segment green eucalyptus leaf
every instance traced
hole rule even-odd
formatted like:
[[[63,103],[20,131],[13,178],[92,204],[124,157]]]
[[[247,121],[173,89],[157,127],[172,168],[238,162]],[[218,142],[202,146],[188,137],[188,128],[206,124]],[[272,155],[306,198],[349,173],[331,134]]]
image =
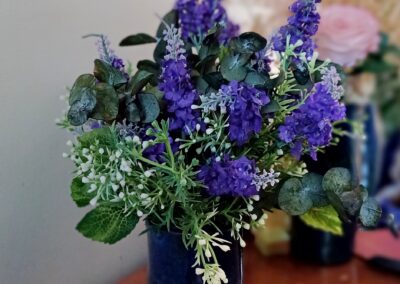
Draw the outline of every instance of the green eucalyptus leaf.
[[[221,85],[222,85],[226,82],[221,73],[219,72],[210,72],[212,73],[205,74],[203,77],[203,78],[213,89],[218,90],[220,89]]]
[[[230,45],[235,51],[239,53],[252,54],[257,52],[260,51],[265,48],[267,44],[267,40],[265,38],[258,34],[254,32],[246,32],[231,40]]]
[[[90,146],[95,144],[97,143],[99,144],[99,148],[102,147],[107,148],[111,150],[115,149],[118,142],[118,139],[114,132],[108,127],[103,127],[101,128],[95,129],[89,132],[87,132],[78,137],[78,140],[84,148],[90,148]]]
[[[304,189],[307,193],[308,197],[312,200],[313,204],[313,207],[325,207],[329,205],[329,201],[325,191],[324,191],[322,187],[322,183],[323,177],[320,175],[313,173],[307,173],[302,179],[302,184]]]
[[[326,191],[334,192],[338,195],[346,191],[351,191],[352,189],[352,177],[350,172],[347,168],[333,168],[328,171],[325,175],[323,179],[323,189]]]
[[[106,83],[114,87],[118,87],[122,85],[127,83],[128,79],[126,77],[124,73],[114,68],[109,64],[101,60],[97,59],[95,61],[94,76],[101,82]]]
[[[172,26],[172,25],[177,28],[178,28],[179,24],[178,12],[174,9],[167,13],[162,19],[161,24],[160,24],[156,33],[156,37],[160,39],[163,38],[163,34],[166,29],[166,26]]]
[[[296,178],[291,178],[284,183],[279,193],[278,200],[280,208],[289,214],[294,216],[303,214],[310,210],[313,204],[311,199],[307,195],[303,188],[302,184],[300,180]]]
[[[293,74],[295,79],[299,85],[306,85],[310,80],[311,79],[310,74],[308,68],[306,64],[301,64],[303,65],[298,66],[297,65],[293,71]]]
[[[153,74],[147,71],[142,70],[138,70],[134,76],[132,78],[129,84],[130,84],[131,88],[131,93],[133,96],[140,92],[148,83],[152,80]]]
[[[338,214],[332,206],[328,206],[320,208],[313,208],[305,214],[300,217],[302,221],[311,227],[340,236],[344,235],[343,234],[343,230],[342,223],[339,218]]]
[[[113,244],[128,236],[136,226],[139,220],[139,218],[134,214],[127,216],[123,206],[108,206],[100,205],[88,213],[77,226],[77,230],[86,237],[92,240],[102,242],[108,244]]]
[[[93,75],[89,74],[84,74],[80,76],[79,76],[71,89],[69,99],[69,104],[71,105],[78,100],[80,100],[84,92],[91,92],[92,91],[90,90],[94,88],[96,83],[96,79]]]
[[[246,66],[245,66],[248,62],[248,57],[237,54],[238,55],[228,55],[224,57],[221,63],[221,73],[224,78],[229,81],[242,81],[246,78],[248,70]]]
[[[160,113],[160,108],[157,99],[153,94],[145,93],[141,93],[139,94],[138,95],[139,103],[142,111],[143,123],[150,123],[156,120],[158,116]]]
[[[152,43],[156,43],[157,41],[155,38],[147,34],[143,33],[139,33],[137,34],[128,36],[125,38],[120,42],[120,46],[131,46],[147,44]]]
[[[140,70],[146,71],[150,73],[157,74],[159,73],[160,69],[160,65],[150,60],[142,60],[137,63],[137,68]]]
[[[382,215],[382,210],[377,201],[372,198],[368,198],[363,204],[360,211],[360,220],[363,226],[367,228],[373,228],[377,226],[380,219]]]
[[[166,41],[162,40],[160,40],[156,46],[153,53],[153,57],[156,62],[156,63],[160,64],[161,62],[164,58],[165,57],[167,44]]]
[[[330,203],[334,208],[339,215],[342,220],[346,222],[351,222],[351,220],[349,219],[343,204],[341,199],[340,198],[335,192],[331,191],[326,191],[327,196]]]
[[[119,101],[117,93],[113,87],[105,83],[98,83],[95,88],[97,104],[91,115],[92,118],[99,120],[109,121],[113,121],[117,117],[119,108]]]
[[[134,102],[131,102],[127,104],[126,109],[126,116],[128,121],[134,123],[140,122],[141,118],[140,114],[140,110]]]
[[[94,109],[96,104],[96,100],[95,96],[91,93],[91,90],[86,90],[82,95],[80,99],[75,101],[70,107],[70,108],[67,114],[68,121],[74,126],[79,126],[84,124],[88,119],[90,114],[93,110]]]
[[[93,192],[89,193],[90,188],[88,184],[84,184],[81,179],[80,177],[75,177],[77,178],[74,178],[71,184],[71,197],[78,207],[84,207],[88,205],[89,205],[90,201],[96,196],[96,192]]]
[[[279,104],[276,100],[271,100],[268,104],[262,107],[262,109],[261,109],[263,114],[268,114],[278,112],[281,108]]]
[[[353,191],[349,191],[347,192],[343,192],[340,196],[343,206],[348,213],[352,216],[354,216],[358,214],[363,203],[363,201],[362,197],[359,192]]]
[[[247,74],[245,81],[246,83],[257,88],[262,88],[266,85],[268,78],[269,77],[261,73],[252,71]]]

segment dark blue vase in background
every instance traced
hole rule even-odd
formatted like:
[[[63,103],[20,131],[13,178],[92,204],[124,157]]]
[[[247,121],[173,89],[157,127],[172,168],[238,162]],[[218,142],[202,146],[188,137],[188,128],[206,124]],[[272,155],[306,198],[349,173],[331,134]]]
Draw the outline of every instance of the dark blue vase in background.
[[[186,249],[183,243],[181,233],[172,231],[159,230],[150,226],[148,232],[149,258],[149,284],[204,284],[200,276],[196,275],[195,268],[192,267],[195,261],[194,256],[195,254],[193,249]],[[215,250],[220,266],[224,271],[230,283],[235,284],[243,284],[242,259],[242,250],[238,241],[233,241],[227,233],[223,238],[231,242],[230,246],[231,250],[226,253],[216,247]]]
[[[350,169],[353,175],[357,177],[360,181],[368,190],[372,196],[376,191],[379,174],[379,157],[378,153],[379,145],[379,137],[377,133],[375,108],[371,105],[365,106],[348,105],[347,108],[347,117],[352,120],[361,122],[364,117],[364,128],[366,133],[366,139],[352,139],[348,137],[342,137],[339,145],[328,148],[324,154],[318,156],[318,161],[308,160],[307,164],[309,171],[324,175],[331,167],[344,167]],[[350,260],[353,255],[354,240],[356,229],[356,224],[343,224],[344,236],[337,236],[314,229],[306,225],[298,218],[293,218],[293,222],[291,244],[291,254],[298,259],[315,263],[326,265],[339,264]],[[351,131],[347,128],[343,130]]]

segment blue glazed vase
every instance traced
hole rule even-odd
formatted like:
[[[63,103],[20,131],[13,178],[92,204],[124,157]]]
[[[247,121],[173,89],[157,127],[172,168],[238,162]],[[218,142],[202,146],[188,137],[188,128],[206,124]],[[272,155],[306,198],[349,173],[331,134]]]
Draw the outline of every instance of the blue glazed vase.
[[[195,261],[193,249],[186,249],[182,240],[182,234],[179,232],[159,230],[152,226],[148,226],[148,230],[149,262],[149,284],[203,284],[201,276],[196,275],[193,265]],[[238,241],[232,240],[227,233],[222,237],[231,242],[230,246],[231,250],[226,253],[216,248],[215,250],[220,266],[225,272],[230,284],[243,284],[242,257],[242,250]]]

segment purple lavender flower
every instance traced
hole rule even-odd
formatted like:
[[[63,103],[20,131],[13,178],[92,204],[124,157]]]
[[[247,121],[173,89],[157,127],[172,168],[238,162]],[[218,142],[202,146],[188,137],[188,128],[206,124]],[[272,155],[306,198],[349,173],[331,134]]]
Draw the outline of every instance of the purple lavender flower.
[[[256,165],[255,161],[251,160],[244,156],[236,160],[230,160],[228,156],[226,156],[221,160],[213,159],[210,164],[200,168],[199,179],[208,187],[208,193],[212,196],[220,196],[249,197],[257,195],[257,189],[253,179],[256,172]]]
[[[279,127],[279,136],[282,141],[291,144],[292,149],[292,153],[296,158],[300,159],[301,155],[304,150],[309,151],[312,158],[316,160],[317,148],[329,145],[332,138],[332,122],[338,121],[345,118],[345,106],[337,100],[333,98],[328,86],[322,82],[316,84],[315,87],[314,93],[309,96],[303,105],[296,110],[291,115],[287,117],[284,124]]]
[[[186,131],[194,129],[199,117],[199,113],[191,109],[191,107],[195,102],[199,100],[199,96],[191,81],[190,73],[187,66],[187,60],[185,56],[184,44],[180,37],[178,29],[169,26],[164,33],[165,35],[164,39],[167,43],[167,50],[168,52],[162,63],[162,73],[160,79],[161,81],[159,85],[160,90],[164,92],[164,96],[163,98],[167,104],[167,109],[169,120],[169,126],[171,131],[182,129]]]
[[[189,40],[192,35],[202,38],[215,24],[219,23],[225,26],[225,28],[220,36],[220,42],[225,43],[231,38],[237,35],[239,27],[231,22],[228,18],[226,11],[222,5],[220,0],[178,0],[176,6],[179,15],[180,23],[182,30],[182,35],[185,40]]]
[[[240,146],[248,142],[252,135],[259,133],[262,127],[262,122],[261,107],[264,106],[270,102],[270,100],[264,91],[261,91],[244,83],[240,83],[236,81],[232,81],[229,85],[223,85],[220,90],[221,94],[226,94],[232,96],[234,102],[228,107],[229,121],[229,137],[231,141],[235,141]]]
[[[308,59],[314,55],[315,44],[312,38],[317,32],[320,20],[320,16],[317,11],[317,6],[316,4],[321,2],[321,0],[298,0],[290,7],[290,11],[294,14],[288,19],[288,24],[280,28],[279,32],[272,38],[273,49],[280,52],[284,52],[286,48],[287,38],[290,35],[290,44],[296,44],[299,40],[304,43],[295,50],[298,54],[305,53]]]

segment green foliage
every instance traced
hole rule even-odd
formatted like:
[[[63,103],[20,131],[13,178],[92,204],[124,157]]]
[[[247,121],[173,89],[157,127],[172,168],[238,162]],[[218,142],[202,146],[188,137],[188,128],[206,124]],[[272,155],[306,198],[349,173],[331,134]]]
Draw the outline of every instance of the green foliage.
[[[360,211],[360,220],[363,226],[367,228],[373,228],[377,226],[382,214],[382,210],[377,201],[372,198],[368,198],[363,204]]]
[[[71,105],[69,110],[67,114],[67,117],[72,126],[79,126],[85,123],[88,119],[96,104],[96,98],[92,90],[88,89],[84,89],[79,95],[75,95],[74,101]]]
[[[307,196],[307,192],[304,189],[302,184],[300,180],[296,178],[291,178],[284,183],[280,190],[278,199],[279,205],[281,209],[293,216],[300,215],[305,213],[312,208],[313,205],[311,199]]]
[[[161,23],[158,28],[156,33],[156,37],[160,39],[161,38],[163,37],[163,33],[167,25],[168,26],[172,26],[178,27],[179,25],[179,21],[178,14],[176,10],[172,10],[166,14],[162,19]]]
[[[147,34],[143,33],[139,33],[137,34],[128,36],[125,38],[120,42],[120,46],[131,46],[147,44],[152,43],[156,43],[157,41],[155,38]]]
[[[258,34],[254,32],[246,32],[235,38],[233,38],[229,44],[232,49],[236,52],[243,54],[253,54],[264,49],[265,48],[267,44],[267,40],[265,38]]]
[[[302,183],[304,190],[305,190],[312,201],[314,207],[325,207],[329,205],[329,201],[325,191],[324,191],[322,187],[322,183],[323,177],[317,174],[313,173],[307,173],[302,179]]]
[[[228,55],[224,57],[221,63],[221,73],[224,78],[225,79],[229,81],[235,80],[237,81],[241,81],[245,79],[247,74],[248,70],[246,66],[248,62],[249,58],[248,56],[240,55],[241,54],[238,54],[234,55]]]
[[[84,74],[78,77],[70,91],[69,102],[70,106],[71,105],[82,98],[83,94],[88,92],[92,94],[93,93],[92,89],[94,88],[96,83],[96,79],[93,75],[89,74]]]
[[[157,99],[153,94],[145,93],[140,93],[142,94],[138,94],[139,101],[142,111],[143,123],[150,123],[156,120],[160,112],[160,108]]]
[[[90,188],[88,184],[84,184],[79,177],[75,177],[77,178],[74,178],[71,184],[71,196],[74,201],[78,207],[84,207],[88,205],[89,205],[90,201],[91,200],[95,197],[96,193],[94,192],[89,193]]]
[[[329,232],[335,235],[339,235],[339,236],[343,235],[343,231],[342,224],[339,218],[338,214],[332,206],[325,206],[327,207],[314,208],[309,211],[305,214],[300,217],[303,222],[312,227],[316,229],[319,229],[323,231]]]
[[[94,76],[101,82],[106,83],[114,87],[118,87],[122,85],[127,83],[127,79],[124,73],[114,68],[109,64],[97,58],[94,62],[95,66],[94,71]]]
[[[129,234],[130,234],[137,224],[139,220],[138,216],[132,215],[127,216],[124,211],[124,207],[100,205],[88,213],[77,226],[77,230],[86,237],[92,240],[102,242],[108,244],[113,244],[124,238]]]
[[[119,104],[119,100],[116,92],[113,87],[105,83],[100,83],[96,85],[95,90],[97,103],[95,109],[94,107],[93,114],[90,116],[95,119],[107,121],[112,121],[116,118],[118,114]]]
[[[331,168],[325,175],[323,179],[323,187],[325,191],[335,192],[333,193],[339,194],[343,193],[343,192],[352,190],[352,178],[351,174],[349,170],[345,168]]]
[[[97,145],[97,147],[104,147],[110,149],[115,149],[117,146],[118,141],[117,138],[111,129],[112,128],[106,127],[102,127],[104,128],[99,128],[83,134],[79,137],[78,136],[78,140],[80,144],[83,148],[89,148],[93,145]]]
[[[151,81],[154,74],[144,70],[140,70],[138,71],[137,71],[135,75],[134,75],[129,83],[130,89],[130,91],[133,96],[140,92],[147,84]]]

